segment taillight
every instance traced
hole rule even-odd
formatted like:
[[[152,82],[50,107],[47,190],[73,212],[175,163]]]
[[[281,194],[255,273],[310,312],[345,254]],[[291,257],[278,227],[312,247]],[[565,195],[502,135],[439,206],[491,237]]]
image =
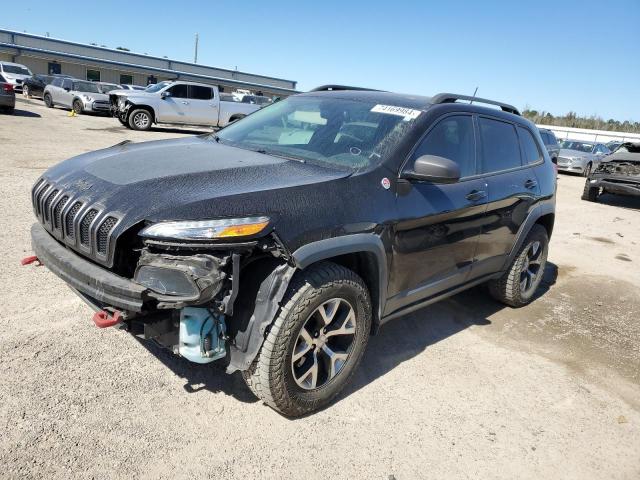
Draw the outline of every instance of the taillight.
[[[3,90],[8,93],[13,92],[14,89],[12,84],[6,83],[4,83],[3,86]]]

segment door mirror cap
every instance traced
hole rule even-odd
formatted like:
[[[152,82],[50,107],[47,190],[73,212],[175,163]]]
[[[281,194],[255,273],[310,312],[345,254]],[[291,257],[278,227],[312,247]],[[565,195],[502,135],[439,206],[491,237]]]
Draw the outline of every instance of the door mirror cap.
[[[458,164],[448,158],[432,155],[424,155],[415,160],[413,170],[406,171],[404,177],[415,180],[428,181],[434,183],[441,183],[445,184],[457,182],[460,178],[461,174]]]
[[[167,91],[165,91],[161,93],[161,98],[164,99],[165,99],[171,96],[171,93]]]

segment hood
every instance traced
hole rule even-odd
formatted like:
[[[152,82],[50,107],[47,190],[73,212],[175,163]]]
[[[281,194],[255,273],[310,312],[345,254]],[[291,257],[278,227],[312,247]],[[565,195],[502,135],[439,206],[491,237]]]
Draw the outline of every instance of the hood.
[[[109,100],[109,96],[110,95],[101,93],[85,92],[79,92],[75,91],[74,94],[80,96],[86,96],[90,97],[94,100],[108,101]]]
[[[112,213],[123,219],[118,228],[124,230],[142,221],[185,220],[261,214],[276,218],[283,209],[300,212],[312,195],[332,195],[327,185],[337,180],[349,177],[350,173],[222,145],[206,135],[188,138],[147,142],[138,144],[126,143],[74,157],[51,168],[43,176],[46,182],[54,184],[56,188],[74,198],[85,198],[87,202],[98,206],[100,210]]]
[[[135,90],[122,89],[118,90],[114,90],[108,93],[122,97],[130,97],[151,98],[156,98],[160,95],[157,92],[153,93],[147,92],[143,90]]]
[[[2,74],[7,81],[8,82],[13,83],[12,81],[18,80],[22,80],[23,81],[31,77],[31,75],[18,74],[12,73],[4,73]]]
[[[566,149],[562,148],[564,149],[560,149],[559,155],[565,157],[583,157],[593,155],[590,153],[572,149]]]
[[[640,163],[640,151],[636,152],[615,152],[607,156],[606,159],[607,162],[625,162]]]

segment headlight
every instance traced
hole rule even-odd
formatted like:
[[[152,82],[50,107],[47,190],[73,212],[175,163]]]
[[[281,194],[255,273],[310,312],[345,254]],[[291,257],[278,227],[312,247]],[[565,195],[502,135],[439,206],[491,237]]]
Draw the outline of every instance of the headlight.
[[[140,232],[140,235],[144,237],[177,239],[182,240],[207,240],[224,238],[243,237],[254,235],[264,230],[270,222],[268,217],[261,216],[259,217],[252,217],[197,221],[181,221],[161,222],[147,227]]]

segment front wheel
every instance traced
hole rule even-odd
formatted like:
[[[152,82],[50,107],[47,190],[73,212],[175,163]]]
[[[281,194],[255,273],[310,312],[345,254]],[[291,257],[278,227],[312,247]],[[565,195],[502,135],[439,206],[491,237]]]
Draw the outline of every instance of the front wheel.
[[[334,263],[322,262],[296,274],[289,287],[278,316],[271,327],[257,357],[249,369],[242,376],[253,393],[268,405],[284,415],[295,417],[317,410],[330,403],[349,381],[360,361],[368,341],[371,325],[371,304],[368,290],[360,277],[352,271]]]
[[[81,101],[79,100],[75,100],[72,105],[72,108],[75,113],[78,114],[78,115],[83,113],[83,105]]]
[[[593,202],[597,202],[600,192],[600,187],[593,187],[588,179],[587,179],[583,190],[582,199],[588,201]]]
[[[49,93],[45,93],[43,99],[45,104],[47,108],[53,108],[54,106],[51,96]]]
[[[150,129],[152,123],[152,119],[151,114],[148,110],[142,109],[136,109],[129,114],[128,121],[129,126],[133,129],[142,131]]]
[[[25,85],[23,85],[23,96],[29,98],[31,97],[31,91],[29,86]]]
[[[588,163],[583,172],[583,177],[589,177],[590,173],[591,173],[592,165],[591,163]]]
[[[489,290],[494,299],[513,307],[521,307],[530,303],[536,291],[542,280],[547,258],[549,241],[546,228],[536,223],[532,228],[511,264],[503,275],[499,278],[489,282]]]

